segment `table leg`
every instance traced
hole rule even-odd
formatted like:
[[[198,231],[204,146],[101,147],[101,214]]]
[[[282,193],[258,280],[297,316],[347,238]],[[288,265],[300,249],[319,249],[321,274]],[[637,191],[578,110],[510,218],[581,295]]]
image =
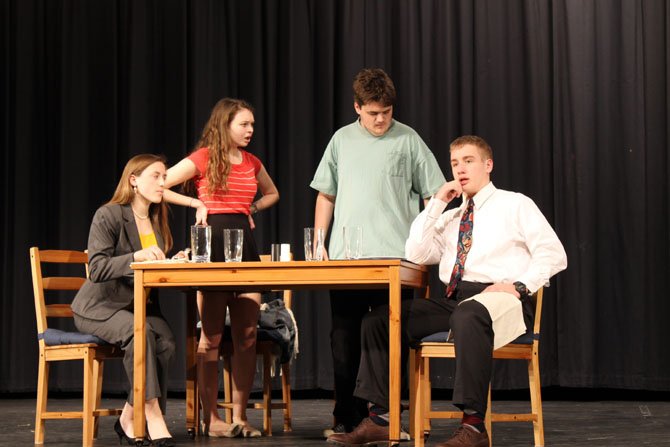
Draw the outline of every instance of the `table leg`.
[[[196,328],[197,320],[197,314],[196,291],[194,290],[186,293],[186,425],[189,436],[193,437],[198,433],[199,411],[197,381],[197,362],[196,358],[197,346]]]
[[[134,419],[134,429],[135,437],[137,442],[141,441],[145,434],[145,405],[146,373],[145,369],[146,349],[145,323],[146,319],[146,300],[149,290],[144,287],[143,282],[143,270],[135,270],[134,285],[134,375],[133,379]]]
[[[389,408],[389,446],[395,445],[399,444],[400,434],[401,404],[400,400],[401,384],[401,295],[400,272],[398,267],[389,267],[389,280]]]

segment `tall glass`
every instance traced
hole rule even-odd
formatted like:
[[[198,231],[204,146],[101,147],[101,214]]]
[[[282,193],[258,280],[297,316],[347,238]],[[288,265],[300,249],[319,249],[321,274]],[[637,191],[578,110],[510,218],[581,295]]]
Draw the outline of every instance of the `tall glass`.
[[[244,234],[242,229],[223,229],[224,243],[224,258],[225,262],[242,262],[243,244],[243,236]]]
[[[192,262],[200,263],[203,262],[210,262],[211,254],[211,227],[204,225],[194,225],[190,227],[191,241],[191,246]]]
[[[325,233],[323,228],[314,229],[313,227],[304,228],[304,246],[305,260],[310,261],[318,260],[319,261],[323,260],[324,245],[325,239]]]
[[[344,226],[343,229],[343,235],[345,251],[345,259],[360,259],[362,255],[362,228],[358,226]]]

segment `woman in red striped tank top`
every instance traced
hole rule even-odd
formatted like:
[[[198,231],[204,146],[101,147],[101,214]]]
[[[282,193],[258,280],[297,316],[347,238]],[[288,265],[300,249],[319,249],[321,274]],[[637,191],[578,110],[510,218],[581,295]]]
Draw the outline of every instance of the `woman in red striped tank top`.
[[[206,224],[212,226],[212,261],[223,261],[223,228],[241,228],[244,232],[242,261],[256,261],[260,260],[252,232],[254,225],[251,215],[275,204],[279,199],[278,191],[260,160],[245,150],[253,135],[254,119],[252,106],[241,100],[224,98],[215,105],[194,152],[168,170],[165,186],[169,187],[182,183],[196,191],[197,198],[166,190],[164,196],[166,201],[196,209],[196,224]],[[261,432],[247,423],[246,407],[255,372],[256,342],[256,331],[260,302],[260,293],[246,292],[198,292],[198,306],[203,324],[197,352],[199,386],[203,409],[203,431],[214,437],[261,436]],[[218,393],[218,367],[219,349],[224,329],[226,308],[231,310],[231,331],[235,354],[232,358],[233,380],[233,424],[228,424],[219,417],[216,405]],[[253,202],[258,191],[262,198]]]

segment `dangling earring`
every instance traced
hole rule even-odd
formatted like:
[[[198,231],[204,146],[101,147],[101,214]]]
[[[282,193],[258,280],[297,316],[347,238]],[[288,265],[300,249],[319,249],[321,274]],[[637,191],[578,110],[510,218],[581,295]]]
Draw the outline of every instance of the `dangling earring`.
[[[137,186],[135,185],[133,185],[133,190],[134,194],[137,194]]]

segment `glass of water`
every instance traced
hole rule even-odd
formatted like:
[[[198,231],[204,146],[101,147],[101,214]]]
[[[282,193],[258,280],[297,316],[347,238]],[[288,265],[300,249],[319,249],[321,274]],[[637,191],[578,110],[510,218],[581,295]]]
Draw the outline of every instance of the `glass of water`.
[[[243,244],[243,229],[223,229],[224,243],[224,256],[225,262],[242,262]]]
[[[191,239],[191,246],[192,262],[200,263],[203,262],[210,262],[211,248],[211,227],[204,225],[194,225],[190,227]]]
[[[362,255],[362,228],[359,226],[344,226],[343,229],[343,234],[345,253],[345,259],[360,259]]]

